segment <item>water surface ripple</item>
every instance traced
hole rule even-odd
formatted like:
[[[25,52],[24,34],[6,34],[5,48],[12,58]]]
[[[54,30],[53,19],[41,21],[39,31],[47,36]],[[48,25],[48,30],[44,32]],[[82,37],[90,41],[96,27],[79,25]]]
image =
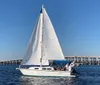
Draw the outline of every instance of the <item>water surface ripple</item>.
[[[4,65],[0,66],[0,85],[100,85],[100,66],[93,65],[91,66],[86,65],[88,66],[80,66],[75,68],[78,73],[78,76],[75,78],[67,78],[69,77],[65,78],[61,78],[53,77],[55,78],[49,77],[50,78],[46,77],[32,77],[24,76],[20,73],[21,72],[15,69],[15,68],[19,66],[17,65]]]

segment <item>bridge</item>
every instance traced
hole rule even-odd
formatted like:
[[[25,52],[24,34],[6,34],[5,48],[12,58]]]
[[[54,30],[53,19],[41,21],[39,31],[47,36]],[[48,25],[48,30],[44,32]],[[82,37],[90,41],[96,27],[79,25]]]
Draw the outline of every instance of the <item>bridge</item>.
[[[65,58],[70,61],[75,61],[75,64],[78,65],[100,65],[100,56],[66,56]]]
[[[9,60],[7,61],[8,60],[4,61],[0,61],[0,65],[19,65],[22,61],[22,59],[17,59],[13,60]]]
[[[77,66],[80,65],[100,65],[100,56],[65,56],[65,60],[66,59],[70,61],[75,61],[75,63]],[[16,59],[14,60],[4,61],[0,61],[0,65],[19,65],[22,61],[22,59]]]

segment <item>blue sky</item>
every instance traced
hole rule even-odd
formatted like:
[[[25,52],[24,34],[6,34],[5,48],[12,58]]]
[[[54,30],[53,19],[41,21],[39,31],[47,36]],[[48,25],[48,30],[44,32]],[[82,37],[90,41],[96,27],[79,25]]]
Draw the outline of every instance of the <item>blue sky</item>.
[[[99,56],[100,54],[100,0],[0,0],[0,60],[6,60],[23,58],[24,53],[26,48],[33,29],[37,18],[39,14],[40,8],[41,10],[41,6],[43,3],[50,17],[53,24],[58,37],[65,56],[77,55],[84,56],[82,55],[93,56]]]

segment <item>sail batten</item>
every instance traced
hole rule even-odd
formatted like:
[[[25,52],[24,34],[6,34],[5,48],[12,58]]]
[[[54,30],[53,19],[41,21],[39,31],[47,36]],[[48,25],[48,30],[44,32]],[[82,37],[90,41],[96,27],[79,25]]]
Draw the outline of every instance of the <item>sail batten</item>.
[[[49,17],[44,7],[43,6],[40,12],[40,15],[37,23],[34,29],[36,30],[32,33],[32,34],[28,47],[27,51],[24,58],[22,62],[22,64],[29,65],[41,65],[41,64],[40,60],[42,56],[42,65],[49,65],[48,59],[49,60],[63,60],[64,58],[64,54],[63,56],[62,50],[61,48],[57,37],[53,26]]]

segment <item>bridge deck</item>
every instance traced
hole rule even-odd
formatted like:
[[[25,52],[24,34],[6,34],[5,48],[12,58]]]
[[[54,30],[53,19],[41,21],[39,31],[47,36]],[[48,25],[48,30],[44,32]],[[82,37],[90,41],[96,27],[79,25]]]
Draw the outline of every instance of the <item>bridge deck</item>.
[[[70,61],[75,61],[76,65],[100,65],[100,56],[66,56],[65,58]],[[14,65],[12,64],[19,65],[22,61],[22,59],[19,59],[17,60],[4,61],[0,61],[0,65]]]

